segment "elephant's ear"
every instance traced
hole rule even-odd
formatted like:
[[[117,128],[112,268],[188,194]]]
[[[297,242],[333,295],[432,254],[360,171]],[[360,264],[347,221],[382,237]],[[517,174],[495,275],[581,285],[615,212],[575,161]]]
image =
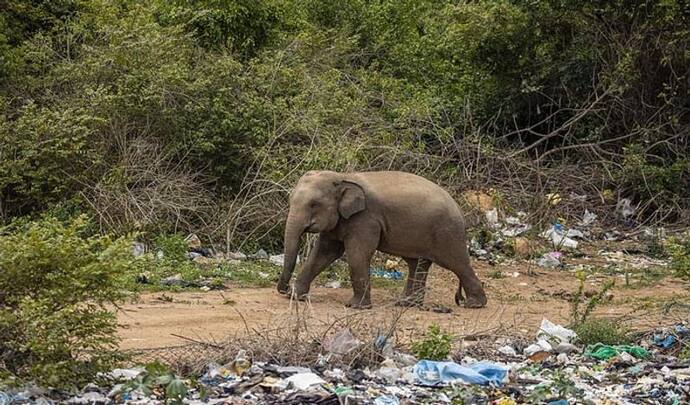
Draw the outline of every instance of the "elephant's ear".
[[[364,191],[359,185],[353,182],[343,181],[340,185],[340,198],[338,206],[338,210],[341,216],[346,219],[359,212],[364,210],[366,207]]]

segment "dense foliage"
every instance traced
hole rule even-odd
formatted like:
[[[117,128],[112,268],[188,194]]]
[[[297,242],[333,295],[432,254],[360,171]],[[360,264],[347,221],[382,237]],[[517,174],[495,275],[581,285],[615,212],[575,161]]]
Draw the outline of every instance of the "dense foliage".
[[[19,222],[0,230],[0,376],[4,372],[23,379],[30,379],[46,386],[71,387],[84,383],[97,372],[109,370],[119,358],[116,331],[116,317],[107,307],[126,297],[119,281],[132,265],[131,240],[124,238],[114,240],[104,236],[89,236],[88,222],[81,216],[67,224],[51,218],[27,223]]]
[[[8,0],[0,16],[0,219],[5,220],[55,207],[95,214],[104,229],[117,231],[193,229],[224,236],[237,229],[262,228],[252,238],[274,235],[275,214],[245,214],[253,223],[223,227],[232,220],[221,217],[237,205],[227,203],[245,192],[247,173],[261,162],[261,178],[277,183],[309,168],[395,168],[421,172],[449,186],[474,178],[479,185],[493,185],[512,166],[532,181],[537,171],[569,163],[588,168],[582,182],[590,191],[610,188],[640,204],[642,216],[662,210],[665,220],[678,220],[689,205],[690,162],[688,158],[689,4],[674,0],[644,1],[498,0],[467,1],[393,0],[328,2],[313,0],[203,0],[149,1],[125,0]],[[550,188],[565,187],[568,182],[547,177],[533,183]]]

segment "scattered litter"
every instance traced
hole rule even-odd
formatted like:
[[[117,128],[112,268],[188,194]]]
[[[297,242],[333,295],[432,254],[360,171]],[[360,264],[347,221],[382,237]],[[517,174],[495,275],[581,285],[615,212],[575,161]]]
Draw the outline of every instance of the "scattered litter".
[[[547,319],[543,319],[537,334],[537,338],[558,339],[558,343],[570,343],[576,339],[577,335],[574,331],[559,325],[553,323]]]
[[[546,253],[536,262],[541,267],[551,268],[555,268],[561,266],[562,253],[557,251]]]
[[[308,372],[302,373],[295,374],[287,378],[286,381],[290,383],[297,389],[302,390],[306,390],[314,386],[323,384],[326,382],[320,377],[312,372]]]
[[[680,339],[682,340],[690,337],[690,329],[681,324],[677,324],[672,332],[668,332],[660,334],[655,334],[652,339],[654,344],[659,347],[666,349],[674,346]]]
[[[329,339],[325,340],[323,344],[324,347],[330,354],[343,355],[347,354],[361,346],[362,342],[356,339],[349,328],[344,328]]]
[[[486,219],[487,222],[490,227],[495,228],[499,226],[499,223],[498,212],[496,208],[493,208],[493,209],[486,211],[485,215]]]
[[[133,242],[132,247],[132,253],[134,257],[138,257],[142,256],[145,252],[146,251],[146,247],[143,243],[139,242]]]
[[[280,254],[278,255],[271,255],[269,258],[269,262],[275,265],[283,267],[284,263],[285,254]]]
[[[269,258],[269,256],[267,252],[263,249],[259,249],[253,256],[252,254],[252,258],[258,260],[268,260]]]
[[[580,237],[580,238],[584,236],[582,232],[578,230],[570,229],[572,230],[565,231],[562,225],[556,222],[552,227],[545,231],[539,235],[545,239],[551,240],[554,246],[555,247],[560,248],[562,247],[567,248],[576,249],[578,245],[578,242],[571,238],[576,237]]]
[[[325,284],[325,287],[328,288],[335,288],[333,289],[341,288],[341,281],[337,280],[333,280],[335,281],[330,281]]]
[[[617,355],[622,352],[626,352],[638,358],[643,359],[647,358],[651,355],[647,350],[639,346],[625,345],[605,345],[601,343],[598,343],[586,348],[585,353],[586,356],[600,360],[607,360]]]
[[[467,366],[463,366],[453,362],[443,362],[427,360],[420,360],[414,367],[414,373],[419,383],[428,386],[435,386],[457,381],[460,381],[471,384],[485,385],[489,384],[500,385],[507,376],[509,368],[498,364],[487,362],[479,362]]]
[[[172,276],[168,277],[165,278],[160,281],[160,284],[166,286],[179,286],[183,287],[188,285],[187,281],[183,280],[182,275],[179,273]]]
[[[615,212],[620,218],[624,220],[628,220],[635,213],[635,209],[631,206],[631,200],[627,198],[623,198],[618,201],[616,207]]]
[[[581,225],[585,227],[591,226],[596,220],[598,216],[594,213],[593,213],[586,209],[582,219],[580,222]]]
[[[370,268],[370,275],[376,277],[388,279],[399,280],[403,279],[403,273],[398,270],[389,271],[379,268]]]
[[[381,396],[380,396],[374,400],[374,405],[397,405],[401,402],[395,397],[387,396],[383,395]]]
[[[557,193],[548,193],[550,194],[546,194],[547,202],[551,205],[556,205],[560,203],[561,201],[561,196]]]
[[[501,347],[500,347],[496,350],[499,352],[508,356],[517,356],[517,353],[513,347],[508,345],[506,345]]]

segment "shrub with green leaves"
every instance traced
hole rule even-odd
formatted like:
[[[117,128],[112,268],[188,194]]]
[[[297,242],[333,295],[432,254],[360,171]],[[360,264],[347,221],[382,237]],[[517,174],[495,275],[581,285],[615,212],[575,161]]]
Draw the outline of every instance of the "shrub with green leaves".
[[[440,327],[436,324],[431,324],[428,329],[424,339],[417,341],[412,344],[412,352],[418,359],[437,360],[444,360],[450,355],[452,336],[442,331]]]
[[[686,235],[682,237],[674,237],[669,240],[667,248],[671,255],[671,266],[677,276],[686,279],[690,279],[690,235]]]
[[[89,223],[85,217],[81,216],[65,223],[50,217],[31,222],[17,222],[0,230],[0,366],[21,379],[35,381],[39,384],[58,387],[77,386],[92,377],[97,372],[109,369],[119,360],[116,315],[107,307],[126,297],[127,293],[120,288],[122,275],[127,272],[133,259],[131,252],[131,239],[122,237],[114,240],[107,236],[89,234]]]

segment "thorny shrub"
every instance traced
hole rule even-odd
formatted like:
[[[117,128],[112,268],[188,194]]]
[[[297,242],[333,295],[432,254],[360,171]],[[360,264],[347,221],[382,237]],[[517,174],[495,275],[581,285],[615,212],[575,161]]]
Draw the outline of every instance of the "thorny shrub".
[[[0,368],[20,379],[31,380],[47,386],[66,387],[77,385],[89,380],[98,372],[111,368],[119,359],[116,316],[107,307],[123,299],[128,295],[121,287],[122,274],[126,274],[132,262],[131,238],[122,237],[114,240],[107,236],[90,235],[88,229],[89,223],[85,217],[79,216],[65,223],[49,217],[31,222],[16,222],[0,230]]]
[[[596,343],[613,344],[621,344],[629,341],[627,328],[621,326],[620,323],[607,319],[592,317],[591,316],[596,307],[605,302],[608,291],[614,286],[614,281],[609,281],[604,284],[599,291],[595,292],[591,297],[587,299],[583,309],[581,304],[585,295],[584,290],[585,272],[578,272],[576,275],[579,281],[578,289],[574,295],[571,304],[571,322],[570,326],[577,334],[579,341],[583,344],[587,345]]]

